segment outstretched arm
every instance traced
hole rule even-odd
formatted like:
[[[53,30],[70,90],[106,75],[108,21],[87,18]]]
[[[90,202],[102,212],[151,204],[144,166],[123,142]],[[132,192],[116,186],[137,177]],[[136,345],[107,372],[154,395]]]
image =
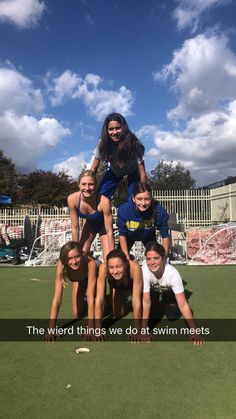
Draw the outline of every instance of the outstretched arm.
[[[95,295],[96,291],[97,275],[97,265],[95,261],[96,260],[90,260],[88,263],[88,277],[87,294],[88,316],[89,322],[90,320],[94,323],[95,313]]]
[[[99,159],[95,157],[91,166],[91,169],[90,170],[94,172],[96,174],[100,164],[100,160]]]
[[[80,233],[79,228],[79,221],[77,213],[76,200],[78,200],[79,196],[79,194],[72,194],[68,196],[67,200],[70,213],[71,226],[72,234],[72,240],[75,241],[79,242],[79,237]]]
[[[59,260],[57,266],[55,282],[55,287],[54,294],[51,306],[50,315],[50,320],[49,324],[48,331],[45,336],[45,341],[54,341],[56,337],[56,335],[54,331],[53,333],[53,329],[55,329],[58,315],[61,303],[63,291],[63,287],[60,274],[61,274],[63,267],[63,266]]]
[[[131,268],[130,272],[133,279],[133,283],[132,302],[134,319],[136,324],[138,321],[138,328],[140,328],[141,317],[142,301],[141,302],[142,294],[143,282],[142,275],[142,271],[140,267],[137,262],[133,261],[128,262],[131,264]]]
[[[102,209],[104,216],[104,221],[106,233],[108,241],[108,252],[109,252],[114,249],[115,245],[114,241],[113,228],[113,220],[110,202],[108,198],[102,195],[101,199]],[[107,255],[104,255],[105,259]]]
[[[166,257],[167,257],[169,253],[170,241],[169,237],[165,237],[163,238],[162,239],[162,244],[165,250]]]
[[[140,178],[140,182],[143,183],[147,182],[147,179],[145,169],[144,163],[143,162],[138,164],[138,169]]]
[[[180,311],[183,316],[185,319],[190,329],[194,332],[191,336],[191,340],[193,340],[194,344],[197,345],[202,345],[204,342],[203,338],[198,334],[193,331],[196,331],[196,326],[195,322],[193,318],[192,312],[188,303],[185,296],[184,292],[175,295],[176,300]]]
[[[121,249],[125,254],[128,260],[130,260],[130,256],[129,254],[127,240],[126,236],[121,236],[120,234],[119,241]]]
[[[143,307],[142,322],[142,326],[143,328],[147,328],[148,327],[148,323],[150,314],[151,306],[151,301],[150,292],[145,292],[147,293],[143,293]]]
[[[97,283],[97,288],[95,302],[95,320],[97,325],[99,326],[101,325],[101,321],[103,314],[103,310],[105,299],[106,282],[107,270],[106,263],[102,263],[100,266],[99,271]]]

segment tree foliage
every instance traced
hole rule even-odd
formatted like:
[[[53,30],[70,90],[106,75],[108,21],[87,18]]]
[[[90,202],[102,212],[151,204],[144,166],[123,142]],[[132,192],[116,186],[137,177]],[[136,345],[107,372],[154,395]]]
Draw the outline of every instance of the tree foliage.
[[[5,195],[14,196],[16,188],[16,184],[17,174],[15,168],[15,166],[10,159],[5,156],[2,150],[0,150],[0,195]]]
[[[152,170],[148,176],[152,189],[163,190],[168,190],[189,189],[194,188],[196,182],[192,176],[189,170],[186,170],[181,162],[177,162],[177,164],[174,164],[173,161],[169,162],[165,162],[162,160],[158,162],[158,163],[154,170]]]
[[[37,204],[52,206],[67,206],[67,196],[74,191],[78,190],[77,182],[72,180],[69,175],[64,172],[54,173],[50,171],[44,171],[40,170],[32,172],[27,175],[22,175],[19,180],[19,187],[17,195],[18,195],[18,203],[26,204],[39,205]]]

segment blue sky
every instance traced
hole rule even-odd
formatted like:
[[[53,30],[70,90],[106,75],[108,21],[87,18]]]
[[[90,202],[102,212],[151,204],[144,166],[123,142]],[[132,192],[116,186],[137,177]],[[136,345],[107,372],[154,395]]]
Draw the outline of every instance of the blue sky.
[[[144,144],[146,150],[145,159],[147,171],[152,170],[161,158],[166,161],[181,161],[197,181],[198,186],[211,183],[235,174],[236,138],[236,37],[235,26],[236,4],[235,0],[148,0],[144,2],[127,0],[0,0],[0,147],[22,173],[36,169],[59,171],[64,169],[73,177],[77,177],[84,165],[90,165],[105,116],[112,111],[120,112],[126,117],[131,130],[137,134]]]

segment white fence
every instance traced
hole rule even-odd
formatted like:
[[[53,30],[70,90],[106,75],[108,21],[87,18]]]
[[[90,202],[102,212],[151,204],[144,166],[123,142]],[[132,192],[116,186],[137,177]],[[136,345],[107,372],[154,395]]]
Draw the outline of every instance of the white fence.
[[[210,195],[210,191],[201,189],[202,190],[169,190],[153,191],[153,195],[155,199],[159,201],[161,205],[165,207],[168,213],[173,214],[177,213],[178,215],[179,222],[184,223],[186,227],[195,226],[206,226],[212,224],[211,214]]]
[[[179,222],[184,223],[186,227],[207,226],[221,222],[232,221],[236,221],[236,184],[226,186],[210,190],[173,190],[153,191],[153,196],[166,208],[168,213],[173,214],[177,213]],[[69,217],[68,208],[28,208],[12,208],[0,209],[0,224],[8,225],[12,227],[22,225],[26,215],[28,214],[33,225],[40,215],[41,221],[66,221]],[[113,208],[114,223],[116,223],[116,209]]]

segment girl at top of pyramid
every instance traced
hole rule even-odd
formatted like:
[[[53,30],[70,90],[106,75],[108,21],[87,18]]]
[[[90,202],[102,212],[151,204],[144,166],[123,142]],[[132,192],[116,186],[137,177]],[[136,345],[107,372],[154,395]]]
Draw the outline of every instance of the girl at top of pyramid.
[[[143,158],[145,149],[143,145],[133,132],[131,132],[125,119],[120,113],[111,113],[106,117],[102,128],[101,137],[98,143],[95,152],[95,156],[91,168],[92,171],[97,172],[101,161],[106,163],[108,167],[98,189],[99,195],[104,195],[110,199],[115,191],[116,187],[126,174],[127,175],[128,183],[128,198],[132,195],[135,183],[140,182],[146,182],[146,176]]]

